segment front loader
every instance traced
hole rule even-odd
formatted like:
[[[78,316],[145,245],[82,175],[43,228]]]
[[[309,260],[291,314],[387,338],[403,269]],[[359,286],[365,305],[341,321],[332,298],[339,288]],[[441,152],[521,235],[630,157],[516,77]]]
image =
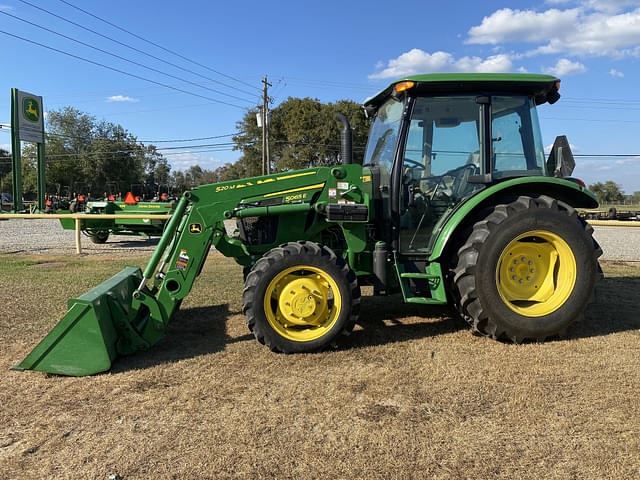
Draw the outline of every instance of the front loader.
[[[363,104],[372,124],[363,165],[351,164],[349,123],[343,117],[343,164],[288,172],[197,187],[183,194],[145,271],[129,267],[81,297],[69,301],[69,313],[17,367],[67,375],[86,375],[108,370],[116,357],[148,349],[163,337],[171,319],[197,278],[212,246],[244,268],[243,313],[255,338],[275,352],[313,352],[331,345],[353,329],[359,313],[361,285],[373,285],[375,295],[400,294],[406,303],[449,304],[481,335],[515,342],[538,341],[561,334],[585,312],[600,274],[597,258],[602,253],[592,237],[592,228],[578,217],[575,208],[594,208],[598,202],[579,180],[569,177],[574,164],[566,138],[559,137],[549,158],[545,159],[535,106],[558,101],[559,79],[543,75],[499,74],[435,74],[409,77],[396,82]],[[229,236],[224,222],[235,218],[237,233]]]

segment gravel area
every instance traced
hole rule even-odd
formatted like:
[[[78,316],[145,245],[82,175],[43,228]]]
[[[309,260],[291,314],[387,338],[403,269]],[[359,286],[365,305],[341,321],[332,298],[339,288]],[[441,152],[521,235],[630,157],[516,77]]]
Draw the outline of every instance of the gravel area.
[[[594,226],[594,236],[603,250],[603,255],[600,259],[611,260],[640,261],[640,226],[636,227],[624,227]]]
[[[37,219],[31,220],[14,219],[0,222],[0,253],[48,255],[75,255],[75,232],[71,230],[63,230],[58,220]],[[640,261],[640,227],[618,227],[596,226],[594,236],[601,246],[604,253],[601,259],[610,260]],[[88,237],[82,236],[83,255],[99,256],[148,255],[154,250],[158,242],[158,237],[150,239],[139,236],[119,236],[110,236],[108,242],[101,245],[92,243]],[[226,222],[228,231],[232,231],[235,227],[235,221]]]
[[[30,220],[13,219],[0,222],[0,253],[47,255],[75,255],[75,230],[64,230],[57,219],[36,219]],[[141,255],[154,250],[158,242],[158,237],[148,238],[136,235],[116,236],[111,236],[105,244],[95,244],[86,236],[82,234],[82,255],[89,256],[101,255],[106,256]]]

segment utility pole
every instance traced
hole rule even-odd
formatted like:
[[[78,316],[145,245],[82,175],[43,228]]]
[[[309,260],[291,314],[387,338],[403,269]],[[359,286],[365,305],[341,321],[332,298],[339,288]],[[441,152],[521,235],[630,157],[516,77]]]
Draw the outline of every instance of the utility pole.
[[[270,173],[269,144],[268,139],[268,104],[269,98],[267,93],[269,89],[267,88],[273,85],[267,81],[267,75],[262,80],[263,86],[263,94],[262,117],[262,175]]]

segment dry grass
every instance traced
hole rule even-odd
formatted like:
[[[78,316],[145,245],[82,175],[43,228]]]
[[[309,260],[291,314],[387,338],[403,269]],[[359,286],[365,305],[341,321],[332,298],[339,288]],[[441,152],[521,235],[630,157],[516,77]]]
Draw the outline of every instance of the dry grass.
[[[467,478],[480,479],[551,478],[640,479],[640,317],[638,313],[640,266],[627,263],[605,263],[598,302],[590,308],[587,321],[572,328],[567,339],[545,343],[511,346],[472,336],[461,321],[453,319],[447,310],[401,304],[397,299],[365,297],[361,325],[337,350],[311,355],[274,355],[249,336],[240,311],[241,271],[225,258],[212,256],[173,324],[169,335],[148,353],[120,359],[110,373],[82,379],[7,370],[23,358],[64,312],[67,297],[81,294],[129,263],[143,265],[145,259],[109,260],[0,256],[0,339],[0,478],[106,478],[113,472],[125,479],[206,478]]]

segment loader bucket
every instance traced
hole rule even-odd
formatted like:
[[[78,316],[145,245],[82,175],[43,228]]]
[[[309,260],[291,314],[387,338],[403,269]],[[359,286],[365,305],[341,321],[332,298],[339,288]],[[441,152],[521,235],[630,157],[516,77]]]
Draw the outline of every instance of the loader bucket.
[[[68,300],[69,310],[62,319],[28,356],[12,369],[17,370],[34,370],[62,375],[77,376],[90,375],[108,370],[119,353],[129,353],[119,331],[131,309],[132,294],[142,280],[142,274],[139,268],[127,267],[122,271],[78,298]]]

